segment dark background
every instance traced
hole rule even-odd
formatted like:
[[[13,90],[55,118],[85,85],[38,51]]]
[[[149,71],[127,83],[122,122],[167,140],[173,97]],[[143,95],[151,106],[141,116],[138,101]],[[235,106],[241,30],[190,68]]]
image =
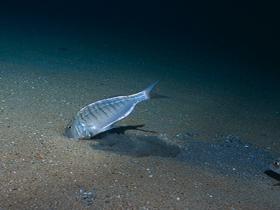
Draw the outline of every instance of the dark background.
[[[106,36],[126,40],[130,43],[148,45],[155,50],[161,51],[164,44],[166,52],[170,49],[180,52],[182,58],[191,51],[198,56],[213,57],[217,56],[229,60],[236,60],[248,67],[247,72],[252,70],[258,73],[263,73],[278,76],[279,64],[279,11],[276,2],[270,1],[208,1],[204,0],[194,1],[168,1],[152,0],[124,1],[94,0],[92,1],[14,1],[1,5],[0,10],[1,24],[12,25],[16,23],[29,24],[59,28],[68,27],[85,34],[100,30]]]

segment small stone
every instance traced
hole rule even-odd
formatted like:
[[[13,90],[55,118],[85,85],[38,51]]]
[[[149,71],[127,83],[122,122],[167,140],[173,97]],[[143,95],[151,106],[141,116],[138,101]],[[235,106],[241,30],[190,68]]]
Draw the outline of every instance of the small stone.
[[[37,154],[35,156],[37,160],[43,160],[44,158],[43,154],[39,153],[35,153]]]
[[[85,191],[84,188],[80,188],[79,192],[79,196],[81,200],[86,206],[90,206],[92,205],[94,200],[96,197],[96,190],[94,189],[91,190],[93,191]]]

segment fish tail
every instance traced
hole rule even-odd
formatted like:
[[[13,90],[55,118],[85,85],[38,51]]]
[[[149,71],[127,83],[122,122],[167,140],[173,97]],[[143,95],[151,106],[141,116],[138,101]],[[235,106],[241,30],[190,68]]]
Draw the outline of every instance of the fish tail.
[[[151,94],[152,91],[159,81],[157,81],[153,83],[147,87],[147,88],[140,92],[132,95],[131,96],[136,99],[136,101],[140,102],[141,101],[147,100],[151,98],[153,98],[153,96]]]
[[[155,82],[150,85],[145,89],[142,91],[142,92],[145,97],[145,99],[148,99],[153,98],[152,94],[151,93],[154,88],[159,82],[160,81],[157,81]]]

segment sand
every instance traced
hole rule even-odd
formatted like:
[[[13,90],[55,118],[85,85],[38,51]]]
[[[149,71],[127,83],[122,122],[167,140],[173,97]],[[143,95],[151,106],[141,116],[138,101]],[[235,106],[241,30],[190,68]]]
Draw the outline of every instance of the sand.
[[[27,36],[16,39],[6,34],[1,36],[0,85],[0,184],[0,209],[165,209],[279,209],[279,181],[264,174],[264,164],[279,154],[280,147],[279,112],[279,102],[276,98],[277,94],[270,89],[259,91],[257,82],[247,86],[248,79],[236,79],[237,75],[224,75],[213,69],[216,73],[212,75],[209,71],[204,72],[199,70],[203,66],[165,59],[173,53],[152,57],[153,52],[145,54],[143,49],[139,52],[135,49],[124,50],[100,39],[88,46],[82,37],[64,40],[60,37],[43,37],[36,38]],[[120,122],[121,126],[145,125],[141,128],[154,132],[144,132],[129,128],[123,133],[109,133],[102,137],[91,141],[72,141],[62,136],[65,126],[77,111],[85,105],[96,100],[120,94],[130,94],[141,90],[157,79],[161,79],[156,92],[169,97],[149,101],[139,105],[130,117]],[[242,141],[238,146],[244,147],[248,144],[258,159],[254,164],[256,170],[248,170],[244,164],[238,173],[222,167],[214,167],[218,160],[218,156],[200,156],[187,148],[192,148],[190,142],[203,142],[202,149],[214,146],[221,150],[226,147],[215,146],[228,139],[229,135]],[[225,158],[222,166],[230,167],[230,156],[240,155],[233,149],[231,153],[222,153]],[[201,157],[201,162],[192,161],[192,157]],[[93,193],[92,197],[85,197],[84,191]],[[251,162],[246,162],[248,169],[252,168]],[[206,164],[209,157],[216,159]],[[151,145],[152,140],[157,143]]]

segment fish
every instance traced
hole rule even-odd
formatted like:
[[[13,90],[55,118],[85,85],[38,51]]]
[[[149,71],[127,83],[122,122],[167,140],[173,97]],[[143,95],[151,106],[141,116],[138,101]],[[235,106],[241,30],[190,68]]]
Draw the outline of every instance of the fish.
[[[69,138],[78,140],[83,139],[91,139],[98,134],[109,130],[114,128],[116,123],[121,120],[127,117],[134,109],[137,104],[143,101],[145,101],[151,98],[151,92],[158,83],[158,80],[150,85],[142,91],[137,93],[125,96],[119,96],[105,99],[97,101],[86,106],[81,109],[68,124],[65,130],[64,135]]]
[[[279,158],[274,161],[274,162],[270,164],[269,169],[274,172],[280,175],[280,156]]]

